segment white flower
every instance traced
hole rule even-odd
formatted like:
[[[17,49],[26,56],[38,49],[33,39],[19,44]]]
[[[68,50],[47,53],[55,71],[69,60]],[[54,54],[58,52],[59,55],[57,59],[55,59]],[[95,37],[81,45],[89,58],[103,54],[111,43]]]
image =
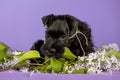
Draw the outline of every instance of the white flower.
[[[20,70],[20,71],[25,73],[28,72],[29,72],[29,68],[25,67],[22,67]]]
[[[18,55],[22,53],[23,52],[17,51],[16,50],[11,54]]]
[[[81,60],[79,61],[84,61],[85,57],[82,57],[78,56],[78,61]]]
[[[119,51],[119,47],[116,43],[112,43],[108,45],[105,45],[101,46],[105,49],[112,49],[118,51]]]
[[[113,55],[111,57],[111,62],[113,63],[117,63],[118,62],[117,58]]]
[[[117,44],[115,43],[111,44],[108,45],[113,49],[117,51],[119,51],[119,48]]]
[[[87,73],[92,74],[99,74],[103,71],[94,67],[90,67],[87,72]]]
[[[79,65],[77,64],[76,64],[74,65],[77,70]]]
[[[88,56],[87,60],[90,62],[95,59],[97,58],[97,57],[96,53],[90,53]]]
[[[68,70],[68,66],[67,65],[64,69],[66,72]]]
[[[68,70],[68,74],[71,74],[73,71],[72,70]]]
[[[19,62],[18,59],[18,57],[17,56],[13,56],[13,59],[11,60],[9,60],[5,58],[4,59],[5,62],[3,64],[3,69],[7,67],[13,66]]]
[[[101,61],[97,61],[96,64],[96,68],[100,68],[101,66]]]
[[[106,58],[105,60],[106,64],[105,68],[106,66],[106,69],[110,69],[111,68],[111,64],[112,64],[109,58]]]
[[[105,54],[107,53],[105,49],[103,51],[99,51],[97,55],[97,60],[102,61],[106,60],[105,59]]]

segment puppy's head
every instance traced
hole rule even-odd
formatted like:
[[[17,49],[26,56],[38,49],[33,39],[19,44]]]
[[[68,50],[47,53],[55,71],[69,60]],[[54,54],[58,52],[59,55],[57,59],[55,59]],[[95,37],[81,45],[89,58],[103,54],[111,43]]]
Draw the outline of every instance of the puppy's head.
[[[61,57],[64,51],[64,46],[66,46],[68,40],[69,34],[69,29],[68,25],[64,16],[54,16],[52,13],[51,15],[45,16],[42,18],[43,23],[46,28],[45,39],[43,46],[41,48],[41,54],[42,54],[48,57],[57,57],[57,58]]]
[[[45,40],[45,41],[42,47],[41,48],[41,54],[48,57],[54,57],[58,58],[61,57],[64,52],[64,47],[69,45],[69,37],[70,37],[74,34],[78,27],[79,22],[75,17],[68,15],[56,15],[58,16],[51,14],[50,15],[44,16],[42,19],[42,21],[45,27],[46,27]]]

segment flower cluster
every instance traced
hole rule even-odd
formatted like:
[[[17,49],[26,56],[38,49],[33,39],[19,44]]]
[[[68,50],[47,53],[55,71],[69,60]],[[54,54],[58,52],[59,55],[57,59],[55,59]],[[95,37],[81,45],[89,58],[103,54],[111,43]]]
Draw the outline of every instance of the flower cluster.
[[[11,60],[4,58],[4,63],[1,62],[0,65],[0,69],[5,69],[9,67],[13,67],[14,65],[18,63],[18,57],[17,56],[13,56],[13,59]]]
[[[105,45],[103,46],[103,50],[99,50],[95,52],[91,53],[87,56],[82,57],[78,57],[78,61],[73,64],[70,64],[64,68],[64,71],[70,74],[76,72],[74,71],[86,70],[86,74],[87,73],[92,74],[90,73],[95,74],[100,74],[104,72],[105,71],[111,72],[116,70],[119,71],[120,69],[120,60],[115,57],[117,56],[113,55],[114,53],[114,51],[119,51],[118,45],[114,43],[113,44]],[[108,56],[107,53],[108,55],[111,50],[113,50],[112,53],[113,51],[112,55]],[[83,72],[84,74],[85,72],[85,71]],[[120,56],[120,53],[118,53],[119,54]]]
[[[15,66],[19,61],[18,58],[17,54],[18,56],[19,54],[23,53],[15,50],[15,51],[11,53],[15,56],[10,56],[11,59],[7,58],[4,58],[4,62],[0,62],[0,69],[4,69]]]
[[[119,47],[116,43],[112,43],[108,45],[102,45],[102,48],[108,50],[114,50],[119,51]]]

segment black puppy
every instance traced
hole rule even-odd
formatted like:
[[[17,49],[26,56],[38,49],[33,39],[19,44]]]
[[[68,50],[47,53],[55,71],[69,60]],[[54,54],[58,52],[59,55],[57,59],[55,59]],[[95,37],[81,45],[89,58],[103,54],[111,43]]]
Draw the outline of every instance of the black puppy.
[[[81,21],[74,17],[70,15],[57,15],[49,14],[51,15],[44,16],[42,19],[42,21],[45,27],[46,27],[45,40],[40,40],[34,43],[31,49],[33,50],[37,50],[39,51],[41,56],[44,57],[54,57],[59,58],[63,55],[64,51],[64,47],[68,47],[72,52],[74,54],[77,56],[83,56],[88,54],[94,51],[94,46],[92,40],[91,34],[91,30],[86,23]]]

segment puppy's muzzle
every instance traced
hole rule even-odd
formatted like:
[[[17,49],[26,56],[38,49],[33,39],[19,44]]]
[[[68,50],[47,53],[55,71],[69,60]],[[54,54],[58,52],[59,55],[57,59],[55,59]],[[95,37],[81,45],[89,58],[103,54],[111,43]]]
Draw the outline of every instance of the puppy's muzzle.
[[[45,56],[46,57],[47,55],[48,58],[53,57],[59,58],[63,56],[62,55],[64,52],[64,46],[55,44],[56,45],[54,45],[50,47],[45,47],[45,46],[44,44],[41,48],[41,54]]]

